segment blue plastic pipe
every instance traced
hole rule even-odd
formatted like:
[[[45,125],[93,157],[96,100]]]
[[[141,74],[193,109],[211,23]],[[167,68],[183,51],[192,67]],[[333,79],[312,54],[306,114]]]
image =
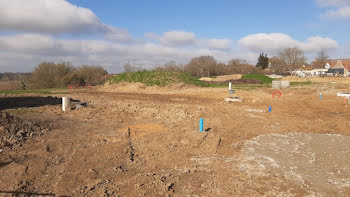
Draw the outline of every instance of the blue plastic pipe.
[[[322,99],[322,93],[319,93],[319,99]]]
[[[199,127],[200,128],[200,132],[203,132],[204,130],[204,119],[202,118],[200,118]]]
[[[271,106],[270,105],[268,111],[271,112],[272,110]]]

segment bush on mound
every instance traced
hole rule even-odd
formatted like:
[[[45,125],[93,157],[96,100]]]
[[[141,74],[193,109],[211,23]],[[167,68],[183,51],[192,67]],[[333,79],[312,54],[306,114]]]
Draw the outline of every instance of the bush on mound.
[[[139,71],[135,72],[128,72],[117,74],[109,78],[109,82],[110,84],[122,82],[127,82],[134,83],[139,82],[144,84],[148,86],[152,86],[156,85],[160,86],[164,86],[168,85],[172,83],[182,83],[190,85],[194,85],[204,87],[208,87],[209,85],[199,80],[199,77],[193,76],[189,74],[184,72],[170,71]]]

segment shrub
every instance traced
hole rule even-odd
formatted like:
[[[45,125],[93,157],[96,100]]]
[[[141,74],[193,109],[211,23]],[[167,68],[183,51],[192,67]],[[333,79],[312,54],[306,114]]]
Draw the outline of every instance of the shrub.
[[[105,69],[100,66],[89,66],[85,65],[77,68],[73,68],[75,67],[69,63],[60,63],[56,64],[52,62],[43,62],[37,66],[32,74],[31,80],[30,80],[33,88],[52,88],[65,87],[69,85],[77,84],[82,85],[88,84],[95,85],[102,84],[104,81],[104,76],[108,73]]]
[[[90,66],[85,65],[78,67],[73,73],[73,77],[75,80],[78,79],[78,83],[79,85],[83,85],[87,84],[96,85],[103,84],[104,82],[104,76],[108,74],[106,70],[103,67],[99,66]]]

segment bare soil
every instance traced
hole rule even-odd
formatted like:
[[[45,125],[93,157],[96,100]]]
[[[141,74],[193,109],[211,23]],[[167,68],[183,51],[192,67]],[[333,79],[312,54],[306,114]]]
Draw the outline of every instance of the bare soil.
[[[17,90],[21,88],[21,84],[20,81],[0,81],[0,91],[5,90]]]
[[[346,84],[316,83],[311,86],[303,86],[283,89],[281,98],[272,98],[271,94],[276,91],[268,88],[251,90],[237,90],[235,95],[243,98],[243,103],[225,103],[224,98],[229,96],[226,88],[206,88],[175,86],[170,88],[146,87],[139,84],[127,84],[94,88],[90,90],[72,90],[68,96],[89,104],[86,107],[62,113],[60,104],[40,105],[33,107],[4,107],[3,111],[11,114],[19,119],[40,125],[52,124],[51,130],[39,135],[35,135],[11,147],[2,146],[0,156],[0,195],[11,196],[16,192],[22,195],[34,194],[46,194],[54,196],[293,196],[350,196],[350,155],[349,151],[350,121],[350,104],[344,102],[343,98],[336,97],[336,93],[347,90]],[[199,118],[204,118],[205,132],[199,132]],[[21,95],[22,98],[31,97],[39,95]],[[265,112],[271,105],[272,113]],[[322,100],[317,96],[322,91]]]

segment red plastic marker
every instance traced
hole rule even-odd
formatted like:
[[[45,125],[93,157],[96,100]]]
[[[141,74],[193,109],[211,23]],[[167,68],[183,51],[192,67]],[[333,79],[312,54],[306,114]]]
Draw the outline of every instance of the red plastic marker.
[[[273,99],[276,93],[279,94],[277,98],[280,98],[282,94],[280,91],[275,91],[272,93],[272,97]]]

